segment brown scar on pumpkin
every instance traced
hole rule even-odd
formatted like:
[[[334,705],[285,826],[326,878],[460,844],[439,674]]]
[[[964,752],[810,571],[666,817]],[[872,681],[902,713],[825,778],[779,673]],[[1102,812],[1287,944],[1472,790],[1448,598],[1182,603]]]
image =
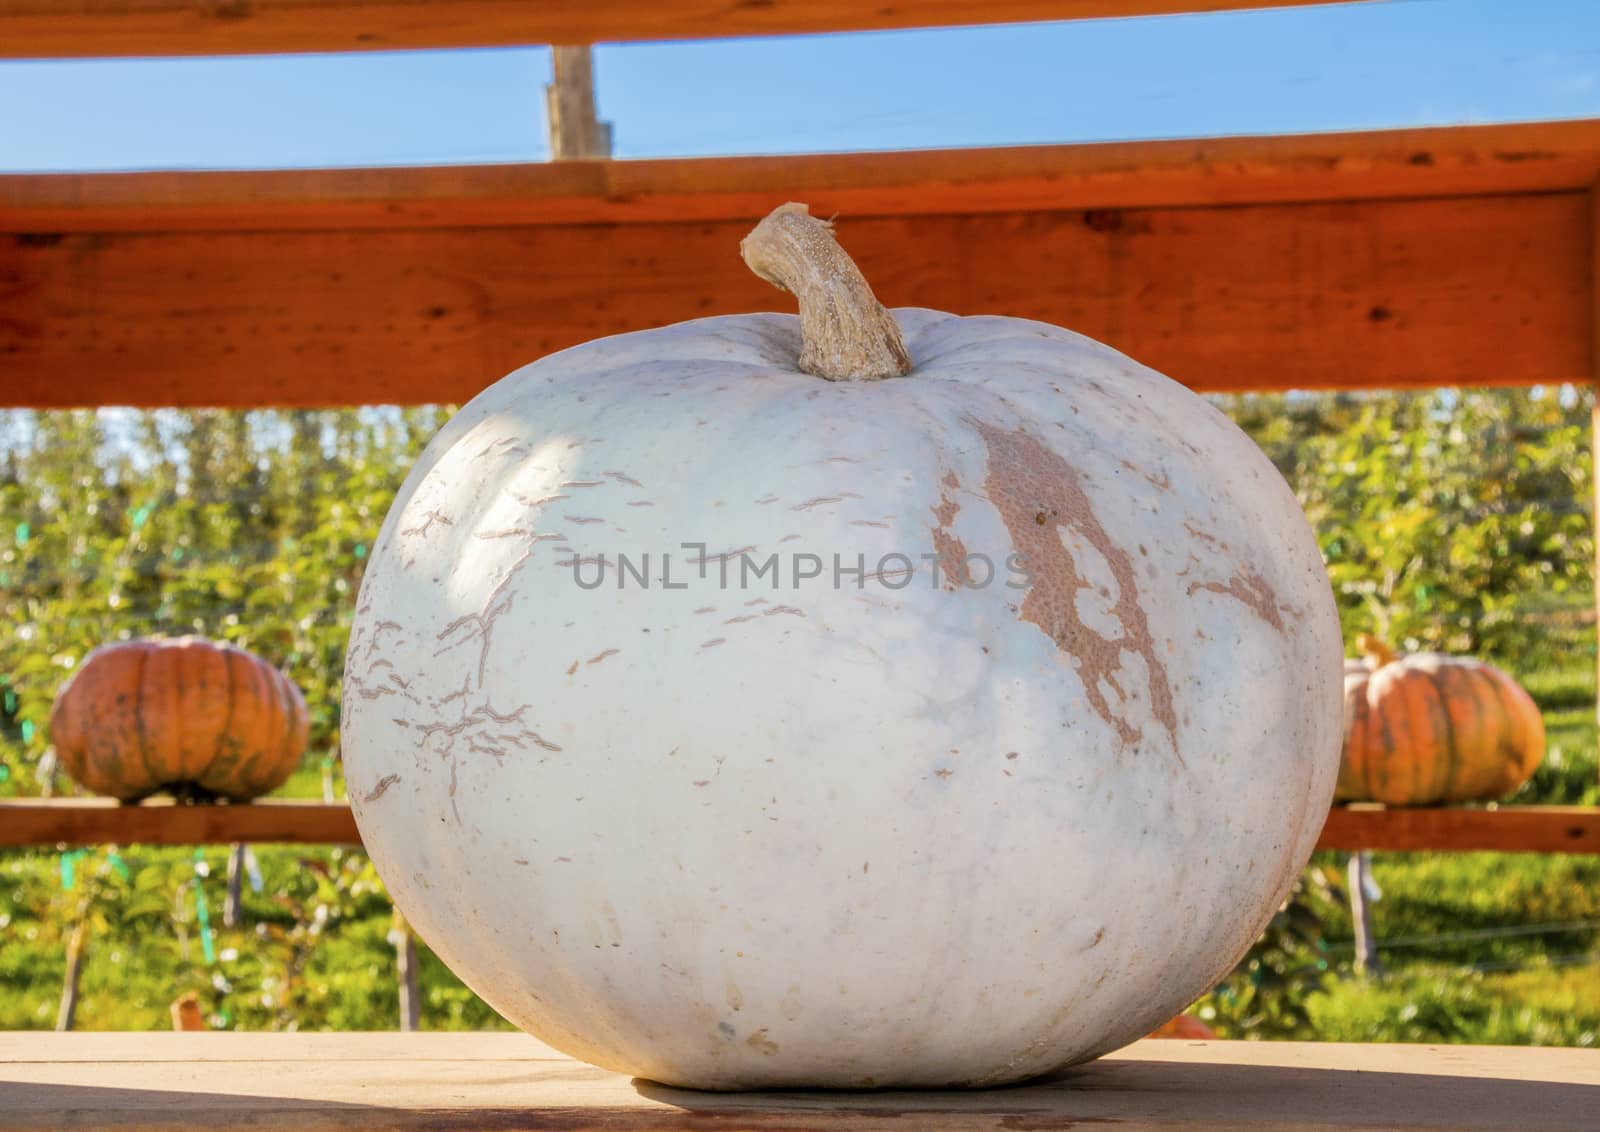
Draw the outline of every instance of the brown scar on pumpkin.
[[[580,662],[575,659],[567,670],[567,675],[571,676],[577,672]]]
[[[476,532],[473,537],[482,540],[492,540],[516,537],[526,537],[531,541],[546,541],[554,539],[561,539],[565,536],[549,534],[540,534],[529,528],[512,527],[489,531]]]
[[[1027,565],[1032,582],[1019,610],[1020,618],[1039,627],[1074,664],[1091,707],[1128,745],[1140,739],[1142,732],[1114,710],[1101,685],[1114,685],[1124,650],[1143,658],[1149,687],[1151,712],[1168,733],[1178,765],[1186,765],[1178,748],[1178,720],[1164,662],[1159,655],[1138,591],[1131,555],[1114,542],[1094,512],[1077,469],[1022,426],[1010,431],[969,417],[987,450],[985,492],[1010,533],[1014,549]],[[1116,639],[1106,638],[1085,622],[1077,607],[1078,591],[1092,589],[1060,535],[1062,529],[1070,530],[1101,555],[1117,583],[1118,595],[1111,612],[1123,631]]]
[[[697,558],[691,559],[691,563],[702,570],[712,562],[725,563],[731,559],[750,554],[758,550],[757,546],[749,545],[714,554],[707,554],[702,550]]]
[[[643,486],[640,482],[624,473],[616,471],[604,471],[601,475],[622,483],[637,487]]]
[[[944,589],[952,591],[972,583],[968,567],[969,555],[963,541],[949,529],[960,509],[960,504],[947,494],[941,493],[940,502],[931,508],[937,523],[930,531],[936,558],[936,568]],[[941,482],[952,491],[959,490],[959,482],[953,472],[947,472]]]
[[[528,507],[537,507],[568,498],[566,494],[556,493],[534,498],[515,491],[509,491],[508,494],[517,502]]]
[[[504,437],[492,442],[480,450],[473,458],[475,460],[480,459],[487,455],[504,446],[521,447],[519,439],[515,437]]]
[[[426,536],[433,524],[437,522],[445,526],[453,526],[453,521],[436,509],[424,512],[423,521],[420,525],[404,529],[399,532],[402,537],[413,535]]]
[[[1159,490],[1168,491],[1171,487],[1170,477],[1165,470],[1161,470],[1158,474],[1154,474],[1139,467],[1127,459],[1122,459],[1120,462],[1123,468],[1140,476]]]
[[[1196,527],[1191,523],[1186,521],[1184,525],[1187,532],[1192,536],[1200,540],[1223,550],[1229,549],[1228,544],[1209,533]]]
[[[599,663],[611,656],[619,654],[620,650],[616,648],[609,648],[588,659],[587,664],[592,665]]]
[[[401,781],[401,775],[392,773],[381,777],[372,790],[363,796],[362,801],[368,803],[375,802],[394,785]]]
[[[1233,598],[1239,601],[1279,633],[1283,633],[1285,626],[1280,610],[1287,608],[1281,606],[1274,591],[1261,575],[1251,570],[1242,570],[1226,584],[1218,582],[1192,582],[1186,591],[1191,598],[1197,591],[1209,591]]]

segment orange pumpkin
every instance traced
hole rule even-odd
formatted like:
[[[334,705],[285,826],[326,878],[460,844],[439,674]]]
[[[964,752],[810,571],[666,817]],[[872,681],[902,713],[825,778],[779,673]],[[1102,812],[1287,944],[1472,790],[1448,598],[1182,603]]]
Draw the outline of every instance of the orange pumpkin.
[[[1146,1036],[1150,1039],[1161,1039],[1215,1040],[1217,1035],[1211,1028],[1197,1018],[1187,1014],[1179,1014],[1166,1022]]]
[[[243,802],[278,787],[293,773],[306,746],[309,725],[302,693],[279,671],[245,650],[196,637],[147,639],[96,648],[57,695],[51,716],[51,733],[60,763],[71,777],[91,791],[132,802],[164,789],[182,798],[224,798]]]
[[[1392,805],[1421,805],[1502,797],[1525,783],[1543,758],[1545,743],[1543,720],[1532,698],[1507,673],[1483,662],[1431,653],[1400,656],[1375,639],[1364,635],[1358,640],[1370,667],[1364,670],[1346,666],[1344,748],[1336,791],[1336,799],[1376,801]]]

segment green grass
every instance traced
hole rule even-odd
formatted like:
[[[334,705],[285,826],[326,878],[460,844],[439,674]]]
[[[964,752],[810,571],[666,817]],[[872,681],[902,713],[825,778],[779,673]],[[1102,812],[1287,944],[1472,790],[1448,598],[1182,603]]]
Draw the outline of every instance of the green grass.
[[[387,937],[392,925],[388,903],[363,854],[339,850],[257,849],[263,890],[244,889],[242,926],[230,931],[221,925],[227,849],[129,849],[119,856],[128,876],[107,865],[103,851],[76,859],[72,890],[64,890],[60,859],[55,853],[12,851],[0,856],[0,1029],[48,1028],[54,1024],[65,972],[67,941],[88,885],[101,884],[88,912],[95,920],[82,970],[75,1028],[87,1030],[170,1029],[169,1004],[183,992],[197,992],[214,1026],[244,1029],[392,1029],[398,1024],[395,951]],[[425,1029],[503,1028],[505,1024],[453,977],[425,947],[419,947]],[[196,882],[214,933],[208,960],[196,901]]]
[[[1600,1040],[1600,995],[1596,995],[1596,975],[1591,967],[1543,967],[1515,973],[1465,973],[1452,969],[1410,972],[1376,980],[1344,979],[1310,998],[1308,1008],[1317,1038],[1327,1041],[1461,1043],[1501,1045],[1557,1045],[1594,1047]]]

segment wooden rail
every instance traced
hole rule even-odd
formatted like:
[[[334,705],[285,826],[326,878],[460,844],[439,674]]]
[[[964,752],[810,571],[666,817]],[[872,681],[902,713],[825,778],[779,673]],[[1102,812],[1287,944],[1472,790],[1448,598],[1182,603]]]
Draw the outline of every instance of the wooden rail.
[[[741,3],[706,3],[701,0],[595,0],[551,2],[524,0],[47,0],[0,0],[0,58],[231,54],[449,48],[758,36],[1152,15],[1321,4],[1332,0],[906,0],[892,4],[870,4],[847,0],[751,0]]]
[[[359,834],[347,805],[272,800],[243,806],[121,805],[102,799],[0,799],[0,846],[100,844],[104,843],[176,845],[275,842],[310,844],[359,844]],[[1379,806],[1351,806],[1332,809],[1318,844],[1319,849],[1416,851],[1435,850],[1564,853],[1600,853],[1600,807],[1504,807],[1497,809],[1438,808],[1390,809]]]
[[[275,842],[301,844],[360,844],[360,837],[348,805],[272,800],[245,805],[181,805],[167,804],[121,805],[109,799],[4,799],[0,801],[0,846],[125,844],[186,845]]]
[[[0,178],[0,406],[276,406],[463,401],[520,364],[595,337],[712,314],[785,308],[786,299],[744,269],[736,248],[752,222],[785,198],[841,214],[840,234],[887,303],[1038,318],[1088,333],[1202,391],[1538,383],[1591,379],[1591,187],[1600,175],[1600,122],[1315,137],[770,159],[584,163],[482,169]]]

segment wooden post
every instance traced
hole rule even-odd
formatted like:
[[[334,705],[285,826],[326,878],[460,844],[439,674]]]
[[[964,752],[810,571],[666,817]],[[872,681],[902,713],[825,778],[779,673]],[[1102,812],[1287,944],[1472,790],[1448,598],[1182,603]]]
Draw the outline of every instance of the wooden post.
[[[36,777],[40,785],[40,796],[47,798],[54,796],[58,763],[58,758],[53,744],[46,751],[39,761],[36,768]]]
[[[552,46],[553,81],[546,87],[548,127],[552,161],[608,158],[611,153],[611,125],[598,120],[594,89],[591,48],[587,46]]]
[[[223,923],[225,928],[232,929],[238,927],[242,919],[242,882],[243,878],[245,845],[241,843],[233,843],[228,859],[226,877],[226,897],[223,912]]]
[[[418,974],[418,959],[414,935],[399,910],[395,909],[392,915],[391,928],[388,938],[396,950],[399,1009],[399,1029],[404,1032],[414,1032],[420,1028],[421,1001]]]
[[[1355,958],[1357,969],[1365,973],[1376,973],[1380,970],[1376,941],[1372,926],[1370,904],[1367,894],[1370,878],[1370,852],[1362,850],[1352,853],[1348,867],[1348,883],[1355,943]]]
[[[88,909],[86,905],[76,922],[67,945],[67,962],[62,995],[55,1025],[56,1032],[70,1031],[73,1027],[88,926]]]

